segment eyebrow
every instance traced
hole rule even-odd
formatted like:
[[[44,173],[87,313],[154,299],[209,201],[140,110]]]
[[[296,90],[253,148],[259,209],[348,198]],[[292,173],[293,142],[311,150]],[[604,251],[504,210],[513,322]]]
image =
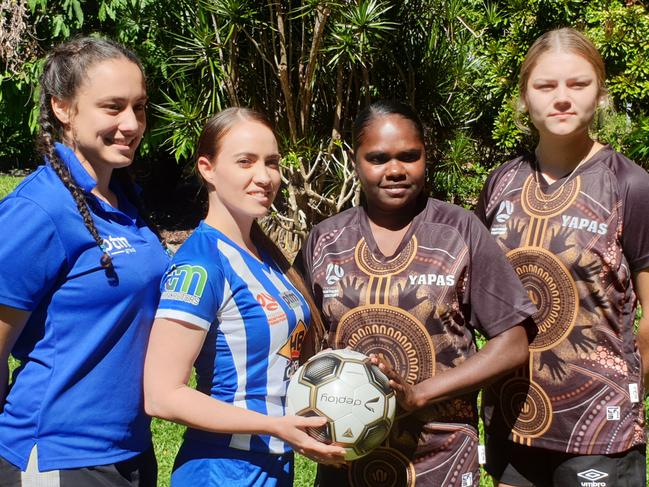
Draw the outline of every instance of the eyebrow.
[[[260,155],[255,153],[249,152],[244,152],[246,151],[242,152],[236,153],[235,152],[234,157],[240,157],[242,156],[247,157],[256,158],[260,157]],[[274,153],[265,157],[265,159],[272,158],[281,158],[281,155],[278,153]]]
[[[422,149],[418,149],[412,148],[414,149],[407,149],[396,152],[394,153],[398,156],[408,155],[406,156],[418,155],[422,153]],[[392,153],[389,151],[378,150],[376,151],[372,151],[365,154],[366,158],[383,156],[384,155],[389,155]]]
[[[99,103],[110,101],[116,101],[125,102],[129,100],[129,98],[120,96],[106,96],[108,97],[101,98],[99,99]],[[145,103],[149,101],[149,97],[147,96],[142,96],[144,97],[137,98],[136,101],[139,102],[145,102]]]

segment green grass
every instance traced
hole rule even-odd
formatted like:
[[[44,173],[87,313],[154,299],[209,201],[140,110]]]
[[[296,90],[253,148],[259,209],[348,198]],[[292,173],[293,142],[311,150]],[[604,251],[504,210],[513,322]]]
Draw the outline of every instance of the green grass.
[[[19,184],[23,177],[19,177],[4,175],[0,174],[0,199],[4,198],[8,194]]]

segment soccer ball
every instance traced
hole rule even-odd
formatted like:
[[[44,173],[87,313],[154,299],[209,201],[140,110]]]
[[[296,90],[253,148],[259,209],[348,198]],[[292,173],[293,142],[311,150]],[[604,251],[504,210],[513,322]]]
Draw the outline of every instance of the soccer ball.
[[[287,408],[289,413],[304,416],[324,416],[329,420],[322,428],[311,428],[307,431],[311,436],[325,443],[334,443],[346,449],[345,460],[354,460],[367,454],[385,440],[393,423],[396,406],[395,394],[389,384],[388,378],[374,365],[366,355],[348,349],[326,350],[316,355],[298,369],[290,380],[287,393]]]

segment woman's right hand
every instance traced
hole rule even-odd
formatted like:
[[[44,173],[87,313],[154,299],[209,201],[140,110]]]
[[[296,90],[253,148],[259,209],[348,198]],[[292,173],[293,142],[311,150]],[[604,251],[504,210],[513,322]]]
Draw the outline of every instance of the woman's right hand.
[[[323,417],[312,417],[292,416],[290,415],[277,418],[273,418],[275,425],[273,436],[277,436],[292,445],[294,451],[318,463],[330,465],[341,465],[346,463],[344,457],[346,453],[345,449],[341,447],[333,445],[328,445],[313,438],[306,432],[306,428],[320,428],[326,424],[327,419]]]

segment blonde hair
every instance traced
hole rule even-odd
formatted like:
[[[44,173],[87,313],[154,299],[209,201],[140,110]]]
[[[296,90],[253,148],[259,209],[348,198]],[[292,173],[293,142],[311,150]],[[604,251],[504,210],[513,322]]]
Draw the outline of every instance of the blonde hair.
[[[599,52],[590,39],[574,28],[566,27],[549,31],[537,38],[528,51],[520,67],[518,82],[519,96],[516,105],[516,124],[521,128],[520,116],[525,110],[524,99],[527,93],[527,85],[529,78],[541,55],[553,50],[570,52],[582,57],[591,64],[596,74],[599,91],[599,96],[605,103],[607,99],[607,91],[605,83],[606,77],[604,62]]]

